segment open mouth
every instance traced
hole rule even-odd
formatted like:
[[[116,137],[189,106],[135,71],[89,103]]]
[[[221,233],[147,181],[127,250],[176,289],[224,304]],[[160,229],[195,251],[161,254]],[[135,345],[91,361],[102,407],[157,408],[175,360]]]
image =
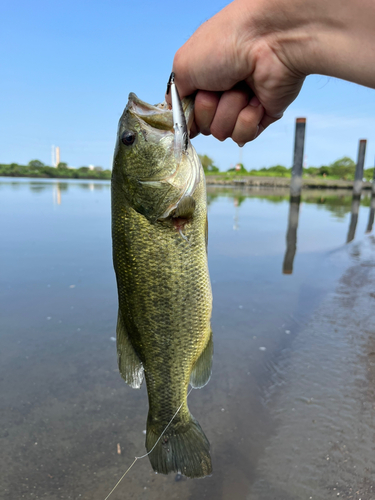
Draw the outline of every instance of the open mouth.
[[[137,97],[133,92],[129,94],[128,108],[130,112],[154,128],[161,130],[174,132],[172,108],[165,102],[155,105],[148,104]],[[189,129],[193,119],[193,114],[194,102],[192,98],[187,98],[182,101],[183,110],[186,117],[186,122]]]
[[[128,108],[131,113],[154,128],[173,132],[173,118],[171,109],[169,109],[167,103],[162,103],[155,106],[147,103],[139,99],[134,93],[130,93],[129,96]]]

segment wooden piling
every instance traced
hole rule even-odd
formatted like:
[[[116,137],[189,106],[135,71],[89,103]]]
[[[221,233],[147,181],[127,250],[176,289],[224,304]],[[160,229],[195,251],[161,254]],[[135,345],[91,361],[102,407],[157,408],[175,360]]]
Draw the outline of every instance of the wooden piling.
[[[362,182],[364,169],[364,165],[367,141],[365,139],[361,139],[359,142],[358,155],[353,188],[353,197],[360,197],[362,188]]]
[[[366,233],[371,233],[374,222],[375,214],[375,167],[374,165],[372,184],[372,195],[370,204],[370,208],[368,224],[366,231]]]
[[[294,157],[292,170],[292,174],[290,186],[290,194],[292,200],[296,198],[300,197],[302,188],[302,174],[303,166],[304,150],[305,134],[306,122],[306,118],[297,118],[296,121],[295,134],[294,153]]]

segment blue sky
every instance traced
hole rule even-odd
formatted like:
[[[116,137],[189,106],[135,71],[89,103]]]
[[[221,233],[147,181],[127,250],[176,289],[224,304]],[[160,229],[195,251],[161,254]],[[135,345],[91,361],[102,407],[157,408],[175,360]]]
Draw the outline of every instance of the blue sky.
[[[0,20],[0,163],[27,163],[32,159],[39,159],[47,164],[51,164],[51,144],[61,146],[61,160],[75,167],[91,164],[111,168],[118,119],[126,105],[128,93],[133,91],[142,99],[152,103],[163,101],[167,79],[170,73],[174,54],[200,24],[224,7],[228,2],[210,0],[181,2],[143,0],[139,2],[122,0],[100,1],[63,0],[65,2],[2,0]],[[246,168],[259,168],[276,164],[291,165],[293,153],[294,121],[297,116],[307,116],[306,148],[306,165],[320,166],[345,155],[356,159],[359,139],[368,138],[366,167],[374,166],[375,144],[375,91],[350,83],[318,75],[308,77],[301,93],[280,121],[271,127],[258,139],[242,148],[242,160]],[[240,148],[229,140],[222,143],[211,137],[198,136],[193,142],[198,152],[212,157],[221,170],[226,170],[240,159]]]

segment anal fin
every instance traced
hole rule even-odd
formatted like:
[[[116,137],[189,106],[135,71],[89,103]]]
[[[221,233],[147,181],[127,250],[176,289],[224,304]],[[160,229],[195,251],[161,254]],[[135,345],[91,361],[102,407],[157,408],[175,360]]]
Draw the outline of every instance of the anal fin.
[[[212,369],[213,347],[213,342],[212,331],[211,331],[209,340],[205,348],[200,356],[196,362],[193,368],[190,378],[190,383],[193,388],[201,388],[205,386],[208,382],[211,376]]]
[[[142,363],[136,353],[131,343],[122,318],[121,311],[118,312],[117,331],[116,329],[117,337],[117,345],[118,367],[122,377],[132,388],[140,388],[142,384],[144,376],[144,371]]]

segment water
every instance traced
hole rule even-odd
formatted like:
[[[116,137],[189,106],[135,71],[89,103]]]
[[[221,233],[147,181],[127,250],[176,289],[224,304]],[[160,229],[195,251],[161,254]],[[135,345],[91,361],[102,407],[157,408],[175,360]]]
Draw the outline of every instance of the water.
[[[110,499],[213,499],[286,500],[348,498],[367,500],[375,498],[374,410],[375,406],[375,315],[375,241],[371,234],[366,236],[371,200],[366,196],[360,205],[354,240],[347,245],[349,228],[353,223],[351,197],[349,192],[306,192],[300,207],[289,206],[288,192],[209,187],[209,262],[214,298],[213,324],[215,351],[212,379],[204,389],[191,392],[189,406],[211,442],[214,475],[201,480],[153,474],[147,458],[137,463]],[[0,499],[38,498],[103,500],[136,455],[143,455],[148,400],[144,386],[139,392],[126,386],[117,371],[114,339],[117,309],[117,299],[111,257],[109,182],[97,182],[0,179],[0,226],[1,230],[0,323]]]

